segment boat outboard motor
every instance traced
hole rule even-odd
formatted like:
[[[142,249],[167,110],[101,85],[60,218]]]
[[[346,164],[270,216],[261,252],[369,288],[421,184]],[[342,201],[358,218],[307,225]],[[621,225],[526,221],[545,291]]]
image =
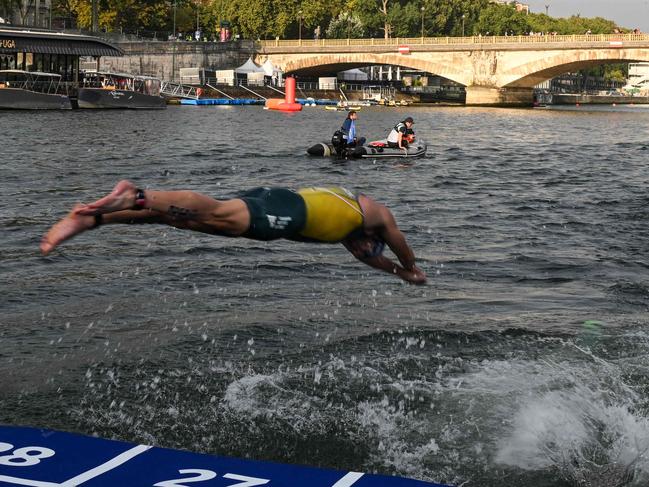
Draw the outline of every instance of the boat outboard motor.
[[[345,157],[346,153],[346,141],[343,137],[343,133],[340,129],[334,132],[331,141],[332,145],[336,152],[339,157]]]

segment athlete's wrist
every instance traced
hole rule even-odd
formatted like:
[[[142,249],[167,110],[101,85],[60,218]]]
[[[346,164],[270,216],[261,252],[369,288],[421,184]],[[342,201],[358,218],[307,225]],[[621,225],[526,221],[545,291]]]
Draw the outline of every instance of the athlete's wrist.
[[[146,196],[145,191],[139,188],[136,188],[135,198],[134,209],[139,210],[144,209],[146,204]]]

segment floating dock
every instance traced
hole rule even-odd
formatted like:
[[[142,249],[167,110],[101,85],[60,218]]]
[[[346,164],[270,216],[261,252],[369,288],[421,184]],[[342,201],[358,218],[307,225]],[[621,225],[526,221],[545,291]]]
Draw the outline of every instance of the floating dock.
[[[178,100],[179,104],[184,105],[263,105],[266,101],[262,99],[239,99],[217,98],[203,98],[199,99],[182,99]],[[336,105],[337,103],[335,100],[321,99],[314,100],[310,99],[296,99],[297,102],[306,105],[313,104],[321,106],[322,105]]]
[[[204,98],[200,99],[182,99],[180,102],[181,105],[263,105],[265,100],[259,99],[239,99],[217,98]]]
[[[440,484],[405,478],[351,471],[345,471],[201,454],[123,442],[48,430],[0,425],[0,485],[5,486],[59,487],[81,486],[85,487],[152,486],[182,487],[191,483],[209,481],[206,485],[214,487],[256,486],[281,487],[449,487]]]

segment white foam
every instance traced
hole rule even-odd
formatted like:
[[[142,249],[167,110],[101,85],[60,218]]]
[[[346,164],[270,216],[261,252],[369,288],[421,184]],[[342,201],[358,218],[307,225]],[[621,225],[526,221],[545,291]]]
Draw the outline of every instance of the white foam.
[[[480,384],[479,388],[501,394],[505,401],[494,410],[508,426],[498,447],[494,462],[529,470],[538,470],[550,467],[558,468],[564,477],[573,480],[602,476],[601,471],[606,470],[617,476],[623,471],[634,472],[641,477],[649,471],[646,453],[649,448],[649,419],[640,413],[642,409],[635,391],[624,383],[621,370],[618,366],[593,357],[593,361],[554,363],[550,361],[528,361],[501,363],[489,363],[486,368],[471,376],[464,378],[466,388]],[[510,407],[510,420],[505,414]]]

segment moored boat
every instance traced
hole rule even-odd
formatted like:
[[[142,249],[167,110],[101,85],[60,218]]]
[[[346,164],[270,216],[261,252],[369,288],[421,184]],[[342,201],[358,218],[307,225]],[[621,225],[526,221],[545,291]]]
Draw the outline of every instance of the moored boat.
[[[34,110],[41,109],[68,110],[73,108],[70,99],[65,92],[65,86],[61,82],[61,75],[41,72],[31,72],[20,70],[1,70],[0,75],[0,109],[17,109]]]
[[[83,83],[79,88],[78,97],[78,104],[80,109],[107,109],[111,108],[134,109],[161,109],[166,108],[166,102],[160,93],[161,81],[155,77],[106,72],[85,71]]]
[[[346,106],[335,105],[337,106],[325,106],[326,111],[327,110],[334,111],[348,111],[352,110],[357,111],[361,110],[361,106],[360,105],[356,106],[350,106],[344,105]]]

